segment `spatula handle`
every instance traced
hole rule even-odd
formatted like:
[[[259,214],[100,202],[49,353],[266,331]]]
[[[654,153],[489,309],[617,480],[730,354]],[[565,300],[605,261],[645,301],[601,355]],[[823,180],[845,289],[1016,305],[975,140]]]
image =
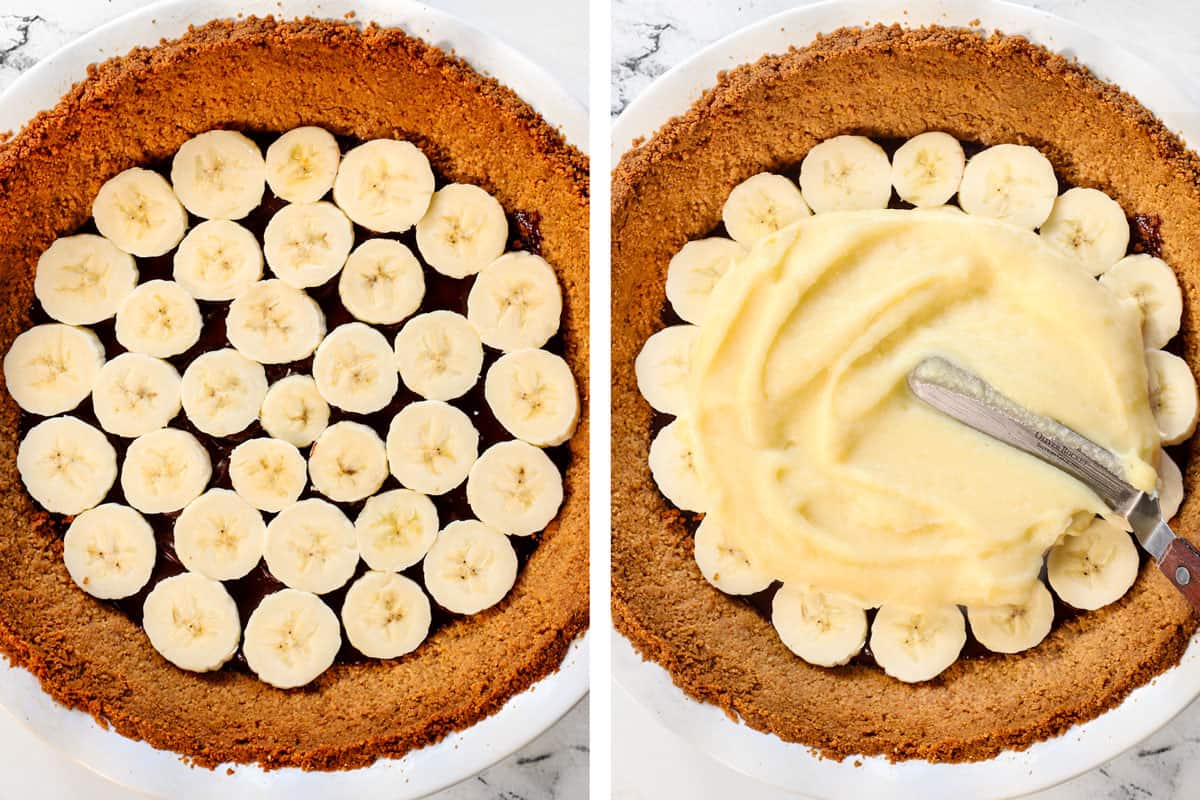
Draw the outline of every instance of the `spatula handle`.
[[[1163,573],[1189,602],[1195,611],[1200,612],[1200,552],[1181,536],[1170,543],[1159,562],[1159,566]]]

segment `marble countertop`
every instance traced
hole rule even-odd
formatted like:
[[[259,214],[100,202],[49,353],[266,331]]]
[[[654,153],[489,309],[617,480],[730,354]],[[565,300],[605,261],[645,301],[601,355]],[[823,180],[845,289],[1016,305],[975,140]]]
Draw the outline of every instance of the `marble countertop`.
[[[479,775],[436,796],[441,800],[573,800],[587,796],[588,778],[589,711],[586,699],[535,741]],[[515,10],[484,0],[433,0],[427,4],[444,9],[507,42],[558,77],[568,91],[587,104],[587,17],[554,0],[523,0]],[[7,87],[19,74],[79,35],[146,3],[141,0],[0,0],[0,91]],[[103,779],[30,734],[7,711],[0,711],[0,800],[36,797],[122,800],[141,796]],[[267,13],[274,4],[247,0],[247,9]]]
[[[813,0],[621,0],[613,0],[611,115],[616,116],[654,79],[709,44],[753,22]],[[741,800],[782,800],[791,796],[742,776],[700,753],[668,731],[628,693],[616,686],[613,693],[613,763],[621,766],[613,774],[613,797],[617,800],[650,800],[661,796],[660,787],[674,786],[673,796],[703,799],[737,797]],[[1200,785],[1200,705],[1196,703],[1155,736],[1110,763],[1065,784],[1033,796],[1037,800],[1179,800],[1200,795],[1194,787]],[[1196,96],[1200,90],[1200,17],[1184,20],[1177,12],[1186,5],[1176,0],[1148,0],[1135,4],[1120,0],[1025,0],[1024,4],[1059,14],[1131,49],[1165,73],[1191,78],[1181,83]]]

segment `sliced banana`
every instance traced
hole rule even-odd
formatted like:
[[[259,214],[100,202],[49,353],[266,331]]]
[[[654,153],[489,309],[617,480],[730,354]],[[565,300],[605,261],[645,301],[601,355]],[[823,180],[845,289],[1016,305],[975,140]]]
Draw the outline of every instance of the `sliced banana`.
[[[308,468],[313,487],[322,494],[336,502],[353,502],[364,499],[378,491],[388,476],[388,457],[384,443],[371,427],[355,422],[342,421],[327,428],[314,442],[309,457]]]
[[[341,156],[340,149],[334,135],[319,127],[306,126],[289,130],[273,142],[267,149],[265,160],[265,175],[267,184],[275,195],[291,203],[309,203],[318,201],[332,189]]]
[[[264,682],[281,689],[295,688],[311,682],[331,666],[341,646],[340,626],[336,615],[321,599],[310,593],[293,589],[283,589],[264,598],[254,610],[245,626],[243,651],[250,669]]]
[[[561,357],[543,350],[526,349],[509,352],[502,356],[489,368],[485,381],[485,399],[496,418],[508,432],[519,439],[539,447],[555,446],[568,440],[574,432],[579,418],[579,403],[577,387],[569,366]]]
[[[1095,189],[1077,187],[1068,190],[1056,199],[1051,212],[1040,228],[1040,236],[1079,260],[1092,275],[1100,275],[1121,260],[1128,247],[1130,232],[1128,221],[1120,205],[1102,192]]]
[[[389,426],[386,442],[387,461],[391,472],[404,487],[430,495],[441,495],[460,485],[466,478],[478,455],[479,434],[465,413],[443,401],[420,401],[408,405],[395,416]]]
[[[947,203],[957,192],[962,179],[965,162],[963,147],[955,137],[941,131],[929,131],[911,138],[898,148],[892,158],[891,181],[901,199],[918,207],[937,207]]]
[[[653,409],[667,414],[678,415],[686,410],[688,403],[687,386],[690,368],[691,351],[701,329],[694,325],[676,325],[659,330],[647,339],[635,360],[635,373],[639,391]]]
[[[90,325],[114,316],[124,300],[136,287],[139,273],[133,257],[118,248],[106,238],[91,233],[58,238],[38,258],[34,280],[34,294],[48,315],[58,321],[73,325]]]
[[[409,248],[402,243],[394,240],[378,238],[367,240],[351,252],[339,277],[338,292],[344,306],[358,320],[372,324],[389,325],[398,323],[417,311],[424,297],[425,283],[422,267]]]
[[[1054,620],[1054,602],[1049,590],[1039,581],[1036,585],[1029,601],[1023,604],[981,608],[977,607],[967,607],[967,614],[972,632],[977,640],[991,651],[1001,653],[1018,653],[1035,647],[1049,634]]]
[[[312,355],[324,336],[326,329],[325,317],[318,304],[304,292],[276,279],[269,279],[255,284],[231,303],[226,319],[226,335],[231,345],[244,355],[263,364],[280,364],[298,361]]]
[[[264,430],[272,437],[288,442],[299,448],[307,447],[327,428],[330,416],[329,404],[321,396],[314,380],[309,375],[291,375],[280,380],[268,387],[260,413],[260,421]]]
[[[814,213],[887,208],[891,196],[892,182],[892,168],[885,150],[866,136],[842,135],[821,142],[814,146],[805,157],[801,165],[799,183],[804,199]]]
[[[265,187],[266,171],[265,162],[257,144],[241,133],[227,130],[213,130],[195,136],[180,146],[172,161],[171,182],[179,199],[190,213],[205,219],[237,220],[246,216],[261,203]]]
[[[195,672],[207,672],[219,669],[236,654],[241,635],[241,626],[237,606],[230,594],[220,582],[196,573],[186,572],[160,581],[151,591],[144,602],[142,624],[153,647],[165,658],[179,668]]]
[[[744,552],[729,542],[722,527],[713,517],[707,515],[697,529],[694,538],[694,558],[703,577],[713,586],[726,594],[737,595],[748,595],[763,591],[772,583],[772,576],[752,564]]]
[[[134,509],[115,503],[107,503],[81,512],[69,525],[63,541],[63,559],[69,574],[77,586],[92,596],[102,599],[117,599],[131,596],[141,590],[150,579],[157,555],[154,533],[149,523]]]
[[[319,392],[330,405],[355,413],[372,413],[385,407],[396,394],[399,382],[392,349],[383,335],[377,330],[360,322],[350,322],[336,328],[319,344],[313,361],[312,373]]]
[[[1078,609],[1095,610],[1118,600],[1126,593],[1136,579],[1139,566],[1138,550],[1129,534],[1102,518],[1096,518],[1089,527],[1077,534],[1069,535],[1060,543],[1051,549],[1047,557],[1047,576],[1051,586],[1060,599]]]
[[[501,204],[485,190],[471,184],[449,184],[433,194],[428,210],[416,225],[416,238],[418,247],[425,260],[434,270],[453,278],[463,278],[476,273],[503,254],[508,236],[508,222]]]
[[[763,172],[746,179],[731,191],[722,209],[722,218],[729,236],[735,241],[747,247],[759,240],[811,214],[809,207],[796,184],[782,175]]]
[[[562,294],[553,269],[542,257],[526,252],[514,252],[505,254],[481,270],[468,296],[467,317],[476,326],[483,344],[505,351],[542,346],[558,331],[562,309]]]
[[[703,324],[709,298],[719,280],[746,250],[740,243],[721,237],[713,237],[688,242],[672,257],[669,263],[665,287],[666,296],[674,310],[684,321],[696,324]]]
[[[32,427],[19,444],[16,462],[19,474],[31,497],[49,512],[69,515],[75,515],[98,505],[108,493],[117,477],[116,452],[103,433],[95,428],[73,417],[53,417]]]
[[[278,278],[299,289],[323,285],[337,274],[346,262],[354,242],[353,226],[344,213],[331,203],[322,201],[317,203],[290,204],[276,212],[266,226],[263,236],[263,251],[267,263]]]
[[[198,430],[213,436],[228,436],[241,431],[257,420],[267,389],[267,378],[262,365],[247,358],[235,349],[226,348],[202,354],[190,363],[183,374],[181,389],[182,404],[187,417]]]
[[[1169,521],[1177,514],[1184,497],[1182,474],[1176,462],[1164,451],[1160,451],[1157,486],[1160,508],[1163,518]]]
[[[772,602],[772,622],[781,640],[792,652],[809,663],[820,666],[832,667],[846,664],[863,649],[867,637],[868,625],[865,611],[861,606],[844,597],[817,591],[809,587],[796,584],[785,584],[776,593]]]
[[[416,649],[427,636],[432,619],[430,601],[415,581],[401,575],[387,572],[369,571],[353,583],[347,593],[341,610],[342,620],[348,640],[359,652],[368,657],[385,659],[396,658]]]
[[[1145,254],[1135,254],[1123,258],[1100,276],[1100,283],[1120,298],[1128,298],[1137,304],[1140,312],[1144,348],[1149,350],[1162,347],[1179,332],[1182,312],[1182,293],[1174,271],[1161,259]]]
[[[557,467],[541,449],[520,441],[508,441],[493,445],[482,453],[469,472],[466,488],[468,504],[480,521],[508,535],[529,535],[543,530],[556,515],[563,500],[563,481]]]
[[[875,659],[888,675],[907,683],[923,682],[936,677],[957,660],[966,641],[966,632],[963,614],[957,606],[945,606],[928,609],[915,610],[892,604],[886,604],[879,609],[872,624],[870,646]]]
[[[353,525],[343,512],[332,504],[320,499],[306,499],[294,504],[277,515],[267,526],[264,556],[270,573],[288,587],[318,594],[323,594],[343,586],[354,573],[358,559],[355,531]]]
[[[226,301],[236,299],[262,278],[264,258],[261,247],[253,234],[240,224],[227,220],[208,220],[189,230],[173,256],[173,279],[196,299],[207,301]]]
[[[120,249],[132,255],[147,258],[164,255],[179,244],[187,227],[187,213],[169,184],[162,176],[152,171],[140,168],[131,168],[111,178],[102,185],[92,204],[92,213],[98,231]]]
[[[186,506],[175,521],[173,530],[174,548],[180,560],[187,569],[215,580],[232,580],[244,577],[261,561],[265,549],[266,525],[260,512],[237,493],[228,489],[214,488],[205,492]]]
[[[384,233],[405,231],[418,222],[429,208],[436,183],[427,157],[410,142],[385,139],[376,139],[355,147],[345,154],[339,167],[333,187],[333,199],[352,221],[370,230]]]
[[[407,489],[397,489],[369,497],[354,522],[359,550],[364,561],[374,570],[399,572],[419,562],[424,556],[436,537],[439,527],[436,507],[427,496]]]
[[[422,563],[426,588],[441,607],[458,614],[475,614],[494,605],[504,598],[515,583],[518,565],[515,549],[504,534],[476,520],[464,520],[451,523],[441,530]]]
[[[1163,444],[1176,444],[1189,437],[1195,431],[1198,413],[1198,401],[1196,381],[1187,362],[1178,356],[1161,350],[1150,350],[1145,353],[1149,384],[1150,402]]]
[[[134,440],[126,452],[120,478],[121,487],[127,502],[133,507],[146,514],[175,512],[181,510],[204,491],[212,475],[212,466],[209,454],[194,435],[183,430],[168,428],[146,434]]]
[[[651,442],[648,461],[652,476],[661,493],[675,506],[685,511],[706,512],[708,494],[699,477],[694,462],[692,434],[685,420],[677,419],[662,428]]]
[[[1049,216],[1057,198],[1058,185],[1053,168],[1048,159],[1034,147],[1023,145],[1001,144],[987,148],[974,156],[966,163],[959,191],[959,206],[968,213],[996,219],[1030,229],[1039,227]]]
[[[181,378],[175,367],[164,360],[138,353],[124,353],[109,361],[101,369],[93,386],[92,405],[97,419],[103,429],[115,435],[132,438],[165,427],[181,410]]]
[[[19,334],[14,340],[3,362],[5,384],[14,401],[27,412],[44,416],[49,416],[74,409],[90,394],[104,362],[104,346],[91,330],[57,323],[50,323],[36,326]]]
[[[296,502],[307,483],[307,466],[304,458],[295,446],[279,439],[255,438],[245,441],[234,448],[229,457],[229,476],[235,492],[256,509],[269,512],[278,512]]]
[[[394,344],[395,363],[401,379],[407,388],[429,400],[451,400],[462,396],[476,384],[482,369],[483,351],[481,340],[474,326],[462,315],[446,310],[437,310],[414,317],[407,322],[397,335]]]
[[[190,293],[175,281],[151,280],[138,286],[125,300],[116,316],[115,335],[118,342],[128,350],[162,358],[168,358],[185,352],[199,341],[203,323],[198,305]]]

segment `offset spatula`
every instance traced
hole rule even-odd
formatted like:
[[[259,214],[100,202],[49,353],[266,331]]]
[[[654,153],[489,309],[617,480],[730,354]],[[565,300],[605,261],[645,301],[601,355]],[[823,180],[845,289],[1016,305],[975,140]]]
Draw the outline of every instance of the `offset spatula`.
[[[1034,414],[998,392],[981,378],[938,356],[921,361],[908,376],[908,384],[915,395],[927,404],[972,428],[1036,457],[1074,477],[1095,492],[1114,512],[1127,520],[1142,547],[1153,556],[1161,571],[1190,603],[1195,610],[1200,611],[1200,552],[1184,539],[1177,537],[1161,514],[1157,494],[1148,494],[1127,483],[1119,459],[1111,452],[1057,421]]]

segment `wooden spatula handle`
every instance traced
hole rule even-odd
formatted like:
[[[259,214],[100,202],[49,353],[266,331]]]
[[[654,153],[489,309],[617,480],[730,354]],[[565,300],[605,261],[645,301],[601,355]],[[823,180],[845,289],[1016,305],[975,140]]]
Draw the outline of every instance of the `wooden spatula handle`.
[[[1171,581],[1197,612],[1200,612],[1200,552],[1181,536],[1171,542],[1159,563],[1160,568],[1166,577]]]

